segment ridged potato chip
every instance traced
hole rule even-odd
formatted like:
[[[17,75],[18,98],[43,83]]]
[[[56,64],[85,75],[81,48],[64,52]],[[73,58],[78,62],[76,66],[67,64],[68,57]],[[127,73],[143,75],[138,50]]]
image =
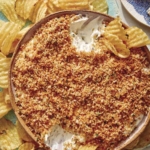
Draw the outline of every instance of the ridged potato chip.
[[[16,127],[20,138],[25,141],[28,142],[32,142],[33,140],[27,133],[18,120],[16,123]]]
[[[118,53],[115,47],[114,46],[109,40],[105,39],[106,40],[103,40],[104,45],[106,46],[108,50],[112,51],[114,54],[118,56]]]
[[[13,27],[14,23],[7,22],[3,22],[0,27],[0,48],[2,44],[5,39],[10,31]]]
[[[10,65],[10,61],[11,59],[6,57],[3,53],[0,52],[0,87],[3,88],[8,88],[8,73]]]
[[[18,32],[13,42],[12,43],[10,50],[10,53],[13,53],[16,47],[20,40],[31,27],[32,25],[33,24],[29,25]]]
[[[54,12],[62,10],[91,10],[107,14],[108,8],[108,6],[106,0],[86,0],[82,1],[78,0],[48,0],[47,7],[48,5],[48,10],[47,10],[49,14],[50,14]]]
[[[5,22],[1,20],[0,21],[0,26],[4,24]]]
[[[21,27],[20,25],[13,22],[4,22],[0,27],[0,49],[3,53],[3,54],[7,55],[8,54],[13,41],[15,38],[17,34],[21,28]]]
[[[19,136],[15,125],[10,121],[3,118],[1,119],[0,120],[0,149],[5,150],[13,150],[19,147],[22,143],[22,141]]]
[[[30,14],[34,8],[35,4],[39,1],[37,0],[16,0],[15,7],[15,9],[18,15],[25,19],[28,19],[30,15]]]
[[[122,58],[125,58],[129,56],[130,55],[130,51],[126,46],[120,38],[119,40],[119,37],[115,35],[107,33],[105,33],[104,36],[112,45],[111,44],[112,49],[110,49],[114,54]],[[114,45],[114,49],[113,47]]]
[[[25,20],[19,16],[17,14],[15,10],[15,0],[0,0],[0,9],[7,18],[8,20],[19,24],[22,26],[25,24]]]
[[[32,143],[27,143],[29,142],[22,144],[19,148],[18,150],[35,150],[35,145]]]
[[[107,14],[108,10],[108,8],[107,1],[105,0],[90,0],[89,5],[90,3],[90,9],[94,11]]]
[[[12,53],[14,52],[16,47],[20,40],[16,38],[15,37],[14,41],[13,41],[9,52]]]
[[[124,41],[127,41],[127,38],[125,30],[122,26],[122,25],[121,21],[119,17],[116,18],[107,25],[105,29],[105,33],[113,34],[118,36],[118,37]]]
[[[80,10],[80,9],[84,10],[88,10],[89,8],[89,4],[88,0],[80,1],[82,0],[56,0],[58,1],[54,0],[56,1],[52,1],[53,4],[57,9],[62,10],[76,10],[74,9],[78,10],[76,9]]]
[[[143,30],[136,27],[131,27],[125,30],[128,38],[127,42],[127,46],[130,48],[140,47],[150,44],[150,41],[148,37],[144,31]]]
[[[1,21],[0,24],[0,51],[4,51],[3,52],[6,56],[9,52],[10,51],[11,53],[11,49],[12,48],[14,42],[14,38],[16,38],[16,33],[17,35],[19,34],[18,31],[20,31],[21,27],[21,26],[13,22],[7,22]],[[10,49],[10,44],[11,46],[11,48]],[[5,48],[6,45],[6,49],[3,49]],[[4,48],[2,47],[4,46]],[[7,44],[4,44],[5,43]]]
[[[34,23],[38,22],[38,21],[46,16],[47,6],[47,0],[42,1],[44,0],[38,0],[38,1],[35,5],[33,10],[32,10],[30,14],[29,19]]]
[[[0,118],[1,118],[7,114],[12,108],[10,103],[6,103],[5,101],[5,97],[6,95],[4,89],[1,93],[0,91]]]
[[[53,0],[48,0],[47,5],[47,10],[48,14],[50,14],[58,10],[58,8],[53,4]]]
[[[25,34],[32,26],[33,25],[30,25],[24,28],[18,32],[15,38],[16,41],[16,39],[20,40]]]
[[[4,93],[4,100],[6,104],[11,104],[10,97],[8,89],[3,89]]]
[[[80,146],[78,150],[97,150],[95,149],[99,146],[86,145],[82,145],[84,146]]]

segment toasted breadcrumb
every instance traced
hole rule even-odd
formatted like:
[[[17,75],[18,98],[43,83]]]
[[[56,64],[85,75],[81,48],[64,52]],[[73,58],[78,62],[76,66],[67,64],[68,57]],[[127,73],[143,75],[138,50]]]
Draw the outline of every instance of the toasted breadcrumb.
[[[65,130],[83,135],[87,137],[87,143],[92,143],[93,145],[100,144],[99,149],[113,149],[121,141],[127,138],[134,129],[138,117],[147,113],[150,105],[150,78],[149,63],[147,59],[146,52],[140,49],[141,48],[131,50],[131,55],[125,59],[119,58],[109,51],[102,45],[104,38],[102,37],[96,42],[97,47],[101,48],[100,52],[95,54],[94,52],[89,53],[77,52],[75,47],[72,44],[72,39],[70,35],[70,21],[72,16],[66,15],[59,18],[55,18],[42,25],[37,31],[32,40],[21,46],[20,50],[16,58],[16,61],[13,70],[13,82],[16,94],[16,103],[19,109],[19,113],[26,124],[38,139],[38,142],[44,144],[44,135],[50,130],[53,125],[60,124]]]

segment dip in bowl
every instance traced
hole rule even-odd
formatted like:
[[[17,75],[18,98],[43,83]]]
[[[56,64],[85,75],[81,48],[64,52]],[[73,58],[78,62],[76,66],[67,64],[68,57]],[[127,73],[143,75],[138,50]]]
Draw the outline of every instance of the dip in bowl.
[[[76,150],[82,145],[90,146],[91,145],[96,147],[100,150],[119,150],[123,148],[135,139],[145,128],[149,120],[150,93],[149,89],[150,85],[150,79],[149,53],[147,47],[133,48],[130,51],[130,55],[126,58],[121,58],[117,56],[109,49],[105,42],[107,39],[103,36],[105,32],[105,28],[109,22],[115,19],[110,16],[94,12],[86,11],[63,11],[48,16],[37,23],[27,32],[18,45],[12,59],[10,73],[10,92],[12,100],[12,105],[19,120],[25,129],[34,140],[42,147],[48,147],[54,150]],[[93,18],[89,23],[88,19],[92,17]],[[128,28],[124,23],[123,28]]]

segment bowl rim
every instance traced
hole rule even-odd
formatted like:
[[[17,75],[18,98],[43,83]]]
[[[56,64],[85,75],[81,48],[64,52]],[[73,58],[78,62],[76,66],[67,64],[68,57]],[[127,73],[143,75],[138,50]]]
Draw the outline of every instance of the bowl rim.
[[[12,80],[12,69],[14,65],[15,59],[19,51],[21,45],[29,41],[33,36],[37,29],[39,29],[41,25],[56,17],[62,16],[63,15],[67,15],[76,14],[76,15],[80,14],[84,16],[89,15],[99,16],[103,17],[105,21],[109,21],[109,22],[115,19],[116,18],[109,15],[97,12],[85,10],[75,10],[69,11],[71,10],[66,10],[64,11],[60,11],[49,15],[42,19],[31,27],[25,34],[21,39],[17,45],[11,59],[10,67],[8,76],[9,80],[9,91],[12,107],[18,119],[23,127],[35,142],[37,142],[37,140],[34,135],[26,124],[20,116],[18,112],[18,108],[15,103],[15,94],[13,85]],[[139,124],[130,135],[126,140],[120,142],[114,150],[120,150],[125,147],[133,141],[143,132],[149,121],[150,115],[150,111],[149,111],[146,116],[144,116],[142,120]],[[146,45],[141,49],[145,50],[148,56],[149,62],[150,60],[150,53]],[[123,27],[128,28],[129,26],[122,22],[123,26]]]

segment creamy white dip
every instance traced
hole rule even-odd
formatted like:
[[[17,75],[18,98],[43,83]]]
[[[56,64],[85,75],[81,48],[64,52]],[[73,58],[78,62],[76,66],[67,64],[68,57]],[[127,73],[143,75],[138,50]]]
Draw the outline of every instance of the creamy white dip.
[[[75,148],[76,149],[78,149],[79,144],[81,144],[85,142],[86,140],[86,138],[82,136],[78,135],[75,135],[71,133],[66,131],[61,127],[59,125],[55,125],[48,134],[45,135],[45,142],[46,146],[50,147],[51,149],[52,150],[71,150]],[[139,125],[142,120],[144,116],[142,115],[140,115],[137,119],[134,125],[133,126],[132,131],[130,127],[129,130],[126,130],[131,133],[134,129],[135,127]],[[78,143],[75,142],[78,140]]]
[[[93,50],[94,50],[94,41],[104,33],[104,29],[105,25],[103,24],[102,23],[103,20],[99,17],[94,18],[94,19],[89,22],[88,21],[88,17],[81,17],[81,18],[77,20],[72,22],[70,26],[70,35],[71,35],[73,39],[73,43],[72,43],[77,49],[77,51],[82,51],[89,52]]]
[[[79,143],[81,143],[85,142],[85,138],[83,136],[75,135],[71,133],[67,132],[61,127],[59,125],[55,125],[49,133],[45,135],[45,143],[49,148],[50,146],[51,150],[72,150],[73,148],[77,148],[78,145],[77,145],[76,141],[78,140]]]

